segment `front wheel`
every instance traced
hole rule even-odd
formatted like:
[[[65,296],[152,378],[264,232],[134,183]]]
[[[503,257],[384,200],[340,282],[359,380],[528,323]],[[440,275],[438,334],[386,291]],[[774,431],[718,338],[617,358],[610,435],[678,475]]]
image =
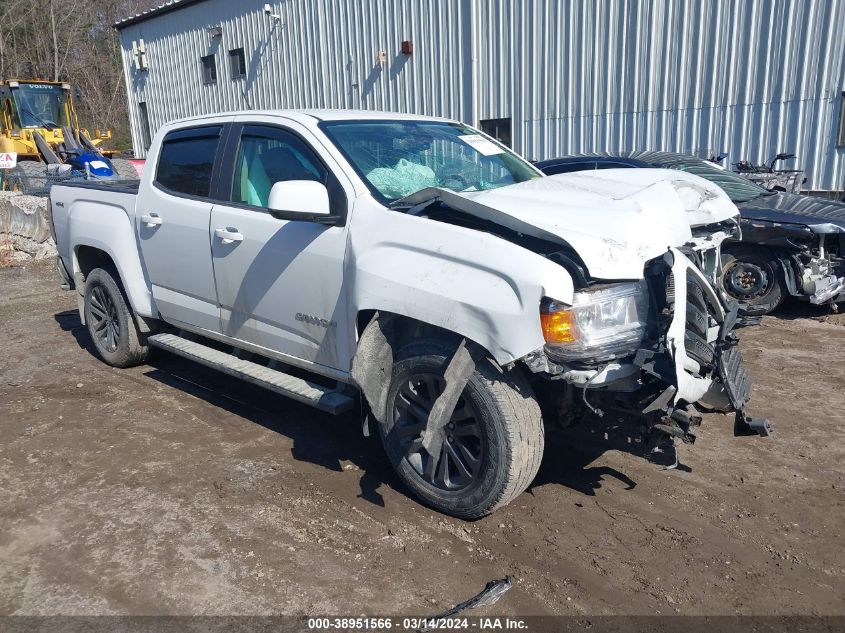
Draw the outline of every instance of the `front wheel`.
[[[84,312],[87,328],[98,354],[106,363],[115,367],[124,368],[142,364],[148,356],[149,348],[143,341],[131,310],[118,281],[113,273],[106,269],[96,268],[88,274],[85,281],[84,304]]]
[[[772,313],[783,301],[787,295],[780,264],[775,256],[767,251],[740,250],[735,252],[722,253],[722,281],[725,291],[740,303],[740,313],[753,316],[760,316]]]
[[[505,373],[485,358],[477,365],[462,394],[448,423],[432,433],[439,434],[436,442],[424,443],[428,414],[445,387],[444,373],[452,355],[452,351],[436,342],[418,342],[400,350],[393,371],[388,397],[387,420],[379,426],[387,455],[400,478],[421,501],[441,512],[464,519],[479,518],[508,503],[526,489],[538,471],[543,452],[544,430],[539,406],[528,382],[515,371]]]

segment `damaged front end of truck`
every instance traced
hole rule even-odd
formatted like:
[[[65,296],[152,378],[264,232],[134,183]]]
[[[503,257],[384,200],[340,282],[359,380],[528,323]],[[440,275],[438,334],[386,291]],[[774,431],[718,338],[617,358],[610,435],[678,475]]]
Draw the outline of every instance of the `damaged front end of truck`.
[[[547,334],[547,345],[523,360],[534,375],[537,390],[563,423],[581,418],[587,412],[600,417],[611,414],[639,421],[647,456],[661,462],[669,453],[671,466],[677,465],[675,450],[671,450],[676,440],[692,444],[695,440],[694,428],[701,423],[701,412],[734,413],[734,434],[767,436],[772,431],[767,421],[750,417],[746,412],[751,390],[751,381],[744,366],[735,331],[738,303],[727,299],[714,285],[700,262],[707,252],[672,247],[662,256],[646,263],[642,307],[646,315],[644,332],[634,351],[632,347],[606,351],[604,356],[577,355]]]
[[[654,177],[633,195],[623,186],[618,199],[664,197],[676,193],[692,226],[685,224],[686,237],[679,243],[669,241],[661,254],[639,262],[628,261],[621,267],[625,245],[605,237],[603,259],[616,259],[617,269],[631,271],[623,278],[595,258],[588,264],[583,256],[586,242],[565,238],[560,225],[540,225],[529,209],[520,214],[507,212],[508,199],[500,194],[465,195],[438,189],[423,190],[406,200],[410,213],[495,234],[558,263],[574,279],[576,291],[570,302],[547,296],[541,301],[540,320],[546,344],[517,361],[529,371],[532,384],[541,401],[547,425],[555,421],[564,426],[591,416],[613,415],[637,423],[647,456],[671,468],[677,465],[675,444],[695,442],[694,427],[700,424],[702,412],[734,413],[734,434],[767,436],[771,431],[767,421],[750,417],[746,412],[752,384],[743,363],[735,331],[739,305],[720,288],[722,242],[740,237],[735,212],[713,216],[701,211],[716,203],[712,190],[687,180],[670,184]],[[509,196],[514,189],[547,189],[557,177],[507,188]],[[665,219],[652,215],[653,227],[666,223]],[[577,179],[567,175],[567,186],[578,186]],[[655,239],[670,239],[668,231]],[[632,266],[640,266],[635,275]]]

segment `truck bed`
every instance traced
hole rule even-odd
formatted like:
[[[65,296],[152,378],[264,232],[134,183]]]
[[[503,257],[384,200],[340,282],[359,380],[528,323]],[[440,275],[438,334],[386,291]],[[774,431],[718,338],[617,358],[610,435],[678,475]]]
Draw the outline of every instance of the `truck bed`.
[[[87,231],[94,231],[101,239],[105,235],[116,244],[120,244],[119,236],[132,235],[136,202],[140,180],[102,180],[100,181],[67,181],[54,184],[49,192],[48,216],[59,253],[67,270],[72,271],[72,247],[70,243],[70,225],[69,219],[72,214],[78,226],[88,225]]]

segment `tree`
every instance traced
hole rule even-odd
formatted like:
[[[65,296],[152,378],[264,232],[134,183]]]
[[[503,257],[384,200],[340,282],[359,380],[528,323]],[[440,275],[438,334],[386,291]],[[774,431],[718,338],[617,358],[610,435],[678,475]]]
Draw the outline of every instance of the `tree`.
[[[40,78],[69,82],[82,97],[77,106],[81,126],[89,129],[110,128],[115,132],[111,147],[120,149],[130,146],[129,122],[120,48],[114,22],[161,4],[163,0],[0,0],[0,79],[27,79]]]

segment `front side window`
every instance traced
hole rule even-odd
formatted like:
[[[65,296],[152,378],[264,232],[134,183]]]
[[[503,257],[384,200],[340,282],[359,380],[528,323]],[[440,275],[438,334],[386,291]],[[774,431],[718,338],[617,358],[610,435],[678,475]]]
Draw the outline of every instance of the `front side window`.
[[[200,197],[209,197],[210,193],[212,172],[220,134],[220,127],[208,127],[191,130],[182,130],[169,134],[163,140],[156,172],[156,184],[172,193]]]
[[[203,84],[217,84],[217,75],[216,60],[214,55],[210,55],[201,57]]]
[[[458,192],[483,191],[540,177],[541,173],[522,158],[469,127],[458,123],[427,121],[366,120],[322,122],[320,126],[330,139],[340,150],[376,197],[389,204],[428,187],[446,188]]]
[[[235,168],[231,196],[233,202],[264,208],[268,206],[269,197],[273,184],[284,181],[299,180],[312,180],[327,184],[327,170],[305,143],[293,134],[277,129],[269,129],[258,126],[247,126],[242,133]]]

